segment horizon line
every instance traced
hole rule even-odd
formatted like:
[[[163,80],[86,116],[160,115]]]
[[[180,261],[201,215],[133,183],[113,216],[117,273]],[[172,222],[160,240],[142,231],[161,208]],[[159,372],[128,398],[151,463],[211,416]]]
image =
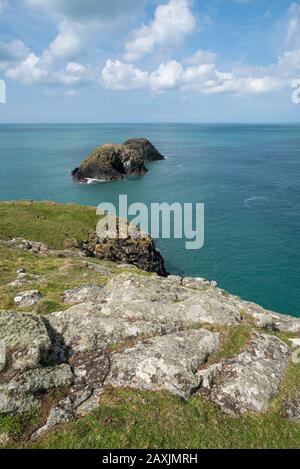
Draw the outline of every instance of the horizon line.
[[[176,121],[172,122],[164,121],[142,121],[138,122],[132,121],[109,121],[73,122],[54,121],[18,122],[0,122],[0,125],[300,125],[300,120],[298,121]]]

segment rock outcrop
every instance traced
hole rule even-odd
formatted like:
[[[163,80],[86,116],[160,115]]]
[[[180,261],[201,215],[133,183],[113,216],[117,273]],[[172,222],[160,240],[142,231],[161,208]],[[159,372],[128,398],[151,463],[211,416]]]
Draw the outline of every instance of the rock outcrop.
[[[13,414],[23,412],[41,404],[41,397],[53,389],[64,389],[65,396],[53,406],[45,423],[32,437],[37,437],[57,425],[89,412],[101,404],[101,394],[106,386],[123,387],[156,391],[165,390],[186,399],[195,394],[201,394],[216,404],[224,412],[238,417],[249,412],[262,413],[266,411],[272,399],[278,395],[281,383],[289,363],[291,352],[287,344],[274,335],[272,331],[300,331],[300,320],[266,311],[257,305],[244,301],[219,289],[213,281],[172,276],[165,278],[136,271],[116,274],[109,279],[104,287],[88,285],[62,292],[66,302],[76,304],[65,311],[55,312],[46,316],[15,312],[0,312],[1,365],[0,384],[0,413]],[[233,357],[214,360],[223,347],[223,328],[238,329],[247,325],[252,331],[252,339]],[[286,400],[284,411],[288,419],[299,419],[299,398]]]
[[[281,382],[291,354],[288,346],[276,337],[263,334],[255,334],[251,343],[246,350],[233,359],[225,361],[220,367],[217,373],[214,372],[214,376],[211,381],[210,398],[214,402],[226,413],[238,416],[250,412],[263,412],[267,410],[271,398],[278,395]]]
[[[40,292],[36,290],[32,290],[30,291],[25,291],[20,293],[14,298],[14,302],[16,306],[27,308],[32,306],[34,305],[42,299],[42,296]]]
[[[164,160],[165,158],[152,144],[149,140],[142,138],[136,138],[134,139],[130,139],[125,142],[124,145],[131,149],[136,151],[143,160],[143,161],[147,162],[158,161]]]
[[[153,338],[142,342],[138,344],[134,347],[113,355],[110,373],[108,377],[107,383],[115,387],[128,387],[136,389],[161,390],[164,389],[183,398],[187,399],[199,386],[200,382],[197,372],[200,366],[204,364],[207,358],[219,349],[219,334],[202,329],[197,330],[184,331]]]
[[[83,303],[89,301],[93,301],[95,302],[101,299],[102,293],[102,287],[95,285],[82,285],[82,286],[69,290],[64,291],[63,296],[63,301],[68,304],[77,303]]]
[[[62,250],[55,250],[51,249],[44,244],[34,242],[20,238],[16,238],[8,241],[0,241],[2,245],[23,250],[44,256],[74,257],[94,257],[105,260],[123,263],[122,268],[130,268],[134,266],[147,272],[154,272],[161,276],[167,276],[167,272],[164,260],[160,252],[156,247],[152,238],[147,235],[141,237],[138,229],[131,224],[131,227],[126,238],[113,238],[108,235],[99,238],[96,233],[92,233],[89,238],[84,241],[79,241],[75,239],[66,241],[66,249]],[[17,279],[10,283],[10,286],[15,287],[29,285],[37,281],[37,276],[27,273],[22,274],[18,274]],[[95,265],[91,265],[91,269],[96,269]],[[99,271],[104,269],[98,266]]]
[[[123,145],[108,144],[97,148],[83,161],[79,167],[72,171],[73,178],[81,182],[116,180],[120,180],[127,176],[137,176],[144,175],[147,171],[144,165],[143,159],[139,156],[137,152]]]
[[[130,139],[122,145],[114,144],[106,144],[97,148],[81,163],[79,167],[74,169],[71,174],[75,180],[86,183],[90,183],[100,181],[108,181],[121,180],[129,176],[139,176],[144,175],[147,171],[144,161],[155,161],[165,159],[152,144],[147,139]]]

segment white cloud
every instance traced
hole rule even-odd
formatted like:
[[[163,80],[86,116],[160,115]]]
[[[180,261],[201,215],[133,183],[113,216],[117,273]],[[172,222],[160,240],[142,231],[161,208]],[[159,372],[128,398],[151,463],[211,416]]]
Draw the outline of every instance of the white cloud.
[[[59,70],[53,70],[47,61],[43,60],[43,57],[37,57],[34,53],[30,53],[19,65],[8,69],[6,73],[7,77],[22,83],[26,85],[41,84],[55,86],[59,86],[72,87],[81,85],[89,82],[92,78],[89,69],[85,66],[76,62],[70,62],[63,68]]]
[[[80,63],[72,62],[67,64],[67,65],[64,69],[53,74],[53,79],[55,83],[67,86],[74,86],[81,85],[87,82],[91,79],[88,68]]]
[[[59,26],[59,33],[56,37],[50,44],[48,48],[44,53],[45,57],[47,56],[48,60],[51,60],[55,58],[61,59],[66,59],[75,57],[80,52],[82,48],[82,44],[79,33],[75,31],[75,30],[67,21],[63,21]]]
[[[196,20],[191,10],[191,4],[190,0],[169,0],[168,4],[159,5],[155,12],[154,19],[148,25],[144,25],[133,32],[133,38],[125,43],[126,52],[124,56],[125,60],[132,61],[136,60],[146,55],[153,53],[156,46],[164,46],[180,42],[189,34],[195,30],[196,26]]]
[[[57,22],[58,34],[45,50],[42,59],[50,63],[61,60],[79,60],[80,55],[84,54],[87,55],[88,49],[92,41],[95,43],[104,32],[108,33],[119,28],[120,24],[123,22],[125,17],[128,21],[128,16],[138,12],[141,6],[143,6],[146,0],[70,0],[24,0],[27,5],[33,8],[41,8],[54,17]]]
[[[158,92],[172,89],[195,90],[207,94],[229,93],[242,94],[257,94],[269,92],[273,92],[280,89],[283,85],[282,80],[277,77],[273,77],[265,75],[257,76],[244,76],[229,72],[219,72],[214,64],[202,64],[194,66],[185,67],[180,63],[176,61],[171,61],[161,64],[156,70],[151,73],[139,69],[130,64],[126,64],[120,61],[114,61],[108,60],[102,72],[101,78],[104,85],[107,89],[116,90],[125,90],[144,89]]]
[[[41,59],[33,53],[30,53],[25,60],[21,62],[17,67],[8,69],[6,73],[7,77],[17,80],[25,84],[31,84],[38,83],[43,80],[48,76],[48,71],[43,67],[41,63]]]
[[[119,90],[144,88],[148,78],[148,72],[144,72],[130,64],[126,64],[118,60],[114,61],[108,60],[105,66],[102,71],[101,75],[103,82],[108,89]]]

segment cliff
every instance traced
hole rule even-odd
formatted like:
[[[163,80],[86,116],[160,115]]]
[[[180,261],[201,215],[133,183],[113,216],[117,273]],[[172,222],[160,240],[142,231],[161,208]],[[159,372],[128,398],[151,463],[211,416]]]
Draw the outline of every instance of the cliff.
[[[94,215],[83,207],[27,203],[0,204],[0,254],[2,259],[0,306],[0,432],[5,429],[3,440],[6,446],[20,441],[29,446],[73,447],[77,437],[79,445],[114,447],[118,446],[203,447],[292,447],[298,445],[300,397],[299,365],[294,362],[293,345],[299,343],[300,319],[272,312],[225,292],[216,283],[201,278],[163,277],[139,269],[132,265],[113,262],[89,256],[90,244],[84,241]],[[27,434],[27,442],[8,425],[24,416],[22,433]],[[70,226],[80,245],[74,246],[74,239],[63,245]],[[20,229],[28,239],[13,238],[13,233],[20,236]],[[53,228],[47,233],[40,228],[39,224]],[[17,211],[23,209],[23,220],[16,217]],[[156,434],[157,425],[161,426],[161,433]],[[78,210],[82,218],[78,222]]]

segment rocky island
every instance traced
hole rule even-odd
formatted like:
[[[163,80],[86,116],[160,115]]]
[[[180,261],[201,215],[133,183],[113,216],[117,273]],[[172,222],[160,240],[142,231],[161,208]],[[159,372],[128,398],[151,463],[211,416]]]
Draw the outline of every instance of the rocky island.
[[[298,447],[300,432],[300,375],[295,353],[300,341],[300,319],[272,312],[218,288],[217,283],[201,278],[159,275],[143,270],[143,264],[128,256],[109,260],[105,253],[97,256],[92,236],[95,220],[95,210],[86,207],[48,203],[0,203],[0,254],[3,267],[0,276],[0,446],[47,447],[178,447],[192,448],[227,447]]]
[[[131,139],[122,144],[106,144],[96,148],[81,164],[79,167],[74,169],[71,173],[74,179],[81,182],[108,181],[120,180],[130,176],[141,176],[148,172],[144,162],[150,162],[163,160],[164,158],[154,146],[147,139]]]

